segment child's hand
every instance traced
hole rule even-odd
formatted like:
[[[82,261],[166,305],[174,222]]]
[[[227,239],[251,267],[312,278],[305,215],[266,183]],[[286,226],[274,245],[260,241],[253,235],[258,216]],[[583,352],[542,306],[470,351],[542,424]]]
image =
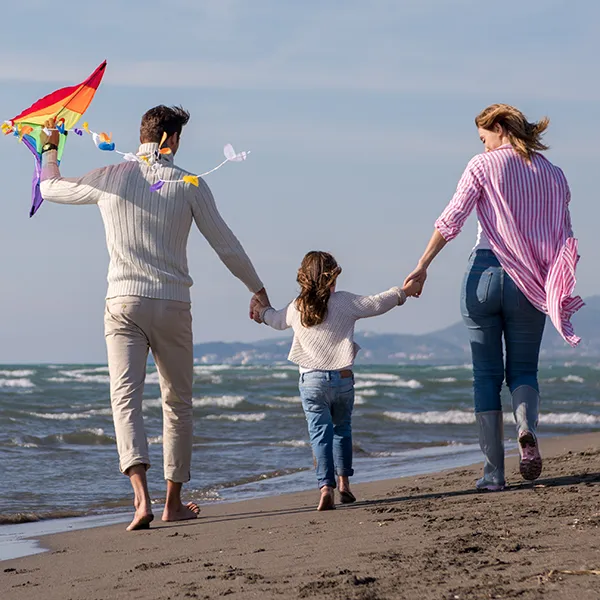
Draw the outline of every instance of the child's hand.
[[[402,289],[407,297],[411,297],[419,295],[421,291],[421,285],[417,280],[413,280],[403,286]]]
[[[252,310],[252,317],[255,322],[259,323],[263,323],[261,316],[262,311],[266,308],[270,306],[270,304],[265,302],[260,299],[256,299],[253,305]]]

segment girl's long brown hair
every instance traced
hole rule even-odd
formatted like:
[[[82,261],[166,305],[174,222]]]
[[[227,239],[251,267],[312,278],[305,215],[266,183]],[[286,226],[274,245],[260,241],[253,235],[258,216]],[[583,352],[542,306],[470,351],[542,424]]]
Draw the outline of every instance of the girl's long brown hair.
[[[323,322],[327,314],[327,308],[331,293],[331,289],[342,270],[332,255],[326,252],[318,251],[312,251],[306,254],[298,271],[297,280],[301,290],[296,302],[296,306],[300,313],[302,325],[306,327],[317,325]]]
[[[547,150],[548,146],[541,142],[542,135],[549,125],[549,119],[545,116],[537,122],[529,122],[521,111],[514,107],[506,104],[493,104],[482,111],[475,119],[476,126],[490,131],[498,123],[504,130],[511,144],[517,153],[530,163],[533,153]]]

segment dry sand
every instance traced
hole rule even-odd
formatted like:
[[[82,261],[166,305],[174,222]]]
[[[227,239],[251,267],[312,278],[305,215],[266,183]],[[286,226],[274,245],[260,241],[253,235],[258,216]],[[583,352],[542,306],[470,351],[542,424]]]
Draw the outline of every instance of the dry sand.
[[[481,465],[431,475],[365,484],[354,487],[359,503],[326,513],[315,512],[317,492],[282,495],[274,498],[203,507],[202,519],[179,524],[162,524],[159,520],[150,531],[126,533],[122,524],[44,537],[42,543],[51,550],[47,553],[0,563],[0,599],[5,600],[74,600],[216,598],[245,599],[319,598],[373,600],[404,598],[457,600],[499,598],[600,599],[600,436],[590,434],[543,440],[544,472],[534,486],[520,481],[515,457],[506,461],[510,490],[494,494],[473,492],[473,484],[480,473]]]

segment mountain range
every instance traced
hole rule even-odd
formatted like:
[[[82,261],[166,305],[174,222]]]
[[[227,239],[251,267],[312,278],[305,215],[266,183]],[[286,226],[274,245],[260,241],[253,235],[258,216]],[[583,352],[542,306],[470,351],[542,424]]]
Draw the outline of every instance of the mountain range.
[[[418,335],[407,334],[356,332],[355,339],[362,349],[357,358],[357,364],[436,364],[471,361],[467,330],[461,321],[451,326],[434,332]],[[600,360],[600,296],[592,296],[585,300],[586,306],[576,313],[572,320],[576,333],[583,339],[576,348],[571,348],[560,336],[548,320],[543,339],[541,353],[541,361],[559,360],[563,361],[592,362]],[[284,337],[247,343],[237,342],[211,342],[194,345],[194,355],[197,363],[208,364],[230,364],[234,365],[269,364],[286,361],[291,341],[291,334]]]

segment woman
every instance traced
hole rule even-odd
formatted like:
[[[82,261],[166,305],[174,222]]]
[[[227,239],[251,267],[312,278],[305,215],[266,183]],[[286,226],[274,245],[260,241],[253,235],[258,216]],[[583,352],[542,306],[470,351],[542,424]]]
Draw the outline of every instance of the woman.
[[[461,313],[469,330],[474,374],[474,404],[481,448],[485,458],[483,477],[475,484],[478,489],[498,491],[505,486],[502,408],[500,394],[505,377],[512,396],[512,406],[517,428],[521,475],[529,481],[540,477],[542,466],[536,435],[539,406],[539,389],[537,377],[539,350],[547,314],[567,343],[575,346],[580,340],[574,333],[569,317],[584,304],[580,297],[571,297],[575,284],[575,269],[578,258],[576,241],[573,237],[569,212],[570,192],[564,173],[539,153],[549,148],[540,140],[550,121],[546,118],[531,124],[520,111],[510,105],[494,104],[482,111],[474,120],[486,152],[471,159],[459,183],[455,195],[435,224],[434,233],[417,267],[404,283],[415,280],[424,285],[429,265],[446,244],[458,235],[467,217],[475,209],[479,220],[477,243],[470,257],[461,295]],[[502,337],[507,353],[504,361]]]

